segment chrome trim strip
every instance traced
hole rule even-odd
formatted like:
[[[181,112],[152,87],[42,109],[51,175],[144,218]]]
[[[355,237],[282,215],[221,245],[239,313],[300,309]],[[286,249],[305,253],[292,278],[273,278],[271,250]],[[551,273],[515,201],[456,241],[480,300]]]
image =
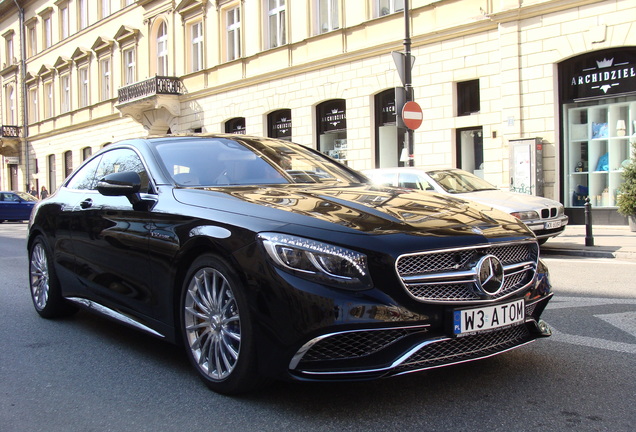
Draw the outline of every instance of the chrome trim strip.
[[[424,324],[426,325],[409,326],[387,327],[367,329],[359,329],[335,332],[322,335],[310,340],[301,347],[292,358],[289,365],[289,369],[294,370],[307,352],[316,344],[321,341],[328,338],[344,334],[363,332],[376,331],[396,330],[403,329],[411,329],[415,330],[428,328],[431,324]]]
[[[164,335],[137,321],[121,313],[95,302],[87,299],[75,297],[68,297],[65,299],[97,312],[108,317],[116,320],[161,338],[165,338]]]
[[[462,251],[474,249],[479,249],[491,247],[502,247],[519,245],[526,244],[533,244],[537,246],[537,253],[538,251],[538,243],[534,240],[516,241],[496,243],[484,243],[477,245],[460,247],[444,249],[437,249],[425,251],[410,253],[401,255],[396,259],[395,266],[397,272],[397,263],[401,258],[405,257],[414,256],[418,256],[430,254],[452,252],[458,251]]]
[[[440,284],[463,283],[475,282],[477,274],[476,269],[455,272],[436,273],[424,275],[407,276],[401,277],[405,284],[420,284],[424,285],[431,284]],[[533,268],[536,269],[536,264],[532,261],[526,261],[526,262],[511,264],[503,266],[505,276],[513,275]],[[520,268],[519,271],[515,269]]]

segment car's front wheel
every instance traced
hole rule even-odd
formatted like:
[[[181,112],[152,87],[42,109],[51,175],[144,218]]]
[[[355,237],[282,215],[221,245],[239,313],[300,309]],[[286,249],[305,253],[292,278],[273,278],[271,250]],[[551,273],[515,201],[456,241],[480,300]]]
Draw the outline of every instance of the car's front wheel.
[[[212,390],[225,394],[236,394],[250,390],[262,382],[256,372],[255,352],[252,325],[243,287],[237,275],[226,262],[213,255],[204,255],[195,260],[188,272],[183,286],[181,298],[181,321],[182,333],[187,355],[202,379]]]
[[[53,318],[71,315],[77,311],[76,307],[69,303],[62,297],[61,288],[55,272],[49,251],[43,239],[39,237],[34,241],[29,250],[29,276],[31,297],[35,308],[39,315],[46,318]]]

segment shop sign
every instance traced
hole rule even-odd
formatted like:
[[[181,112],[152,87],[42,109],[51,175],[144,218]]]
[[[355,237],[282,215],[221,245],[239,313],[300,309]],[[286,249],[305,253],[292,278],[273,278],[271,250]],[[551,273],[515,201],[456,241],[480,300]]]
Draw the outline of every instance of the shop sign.
[[[5,164],[10,165],[18,165],[19,163],[19,157],[17,156],[13,157],[5,156],[4,158]]]
[[[593,99],[628,93],[636,91],[636,49],[624,48],[622,49],[606,50],[580,56],[562,63],[559,68],[561,79],[561,95],[563,103],[583,99]]]

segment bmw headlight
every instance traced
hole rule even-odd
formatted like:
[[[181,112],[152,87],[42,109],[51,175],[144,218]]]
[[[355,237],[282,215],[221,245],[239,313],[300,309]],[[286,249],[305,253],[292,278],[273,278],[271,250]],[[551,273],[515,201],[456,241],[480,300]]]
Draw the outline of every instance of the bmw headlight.
[[[265,249],[276,265],[301,277],[352,289],[371,289],[372,284],[368,269],[366,255],[355,251],[326,243],[290,235],[275,233],[261,233],[259,237],[263,243]]]
[[[511,215],[518,219],[523,220],[521,221],[528,220],[539,219],[539,214],[535,211],[522,211],[518,212],[512,212]]]

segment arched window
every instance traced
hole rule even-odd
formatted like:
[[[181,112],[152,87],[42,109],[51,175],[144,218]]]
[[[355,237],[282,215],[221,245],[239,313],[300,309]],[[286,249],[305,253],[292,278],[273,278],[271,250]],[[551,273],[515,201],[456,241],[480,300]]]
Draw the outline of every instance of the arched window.
[[[277,138],[289,141],[292,139],[292,128],[291,109],[283,109],[272,112],[268,116],[268,137]]]
[[[343,160],[347,160],[347,141],[346,118],[346,101],[343,99],[332,99],[324,102],[318,105],[316,109],[318,128],[318,150],[336,159]]]
[[[168,38],[167,25],[164,20],[159,26],[157,33],[157,75],[162,76],[168,75]]]
[[[246,134],[245,117],[238,117],[228,120],[225,124],[225,132],[235,134]]]

